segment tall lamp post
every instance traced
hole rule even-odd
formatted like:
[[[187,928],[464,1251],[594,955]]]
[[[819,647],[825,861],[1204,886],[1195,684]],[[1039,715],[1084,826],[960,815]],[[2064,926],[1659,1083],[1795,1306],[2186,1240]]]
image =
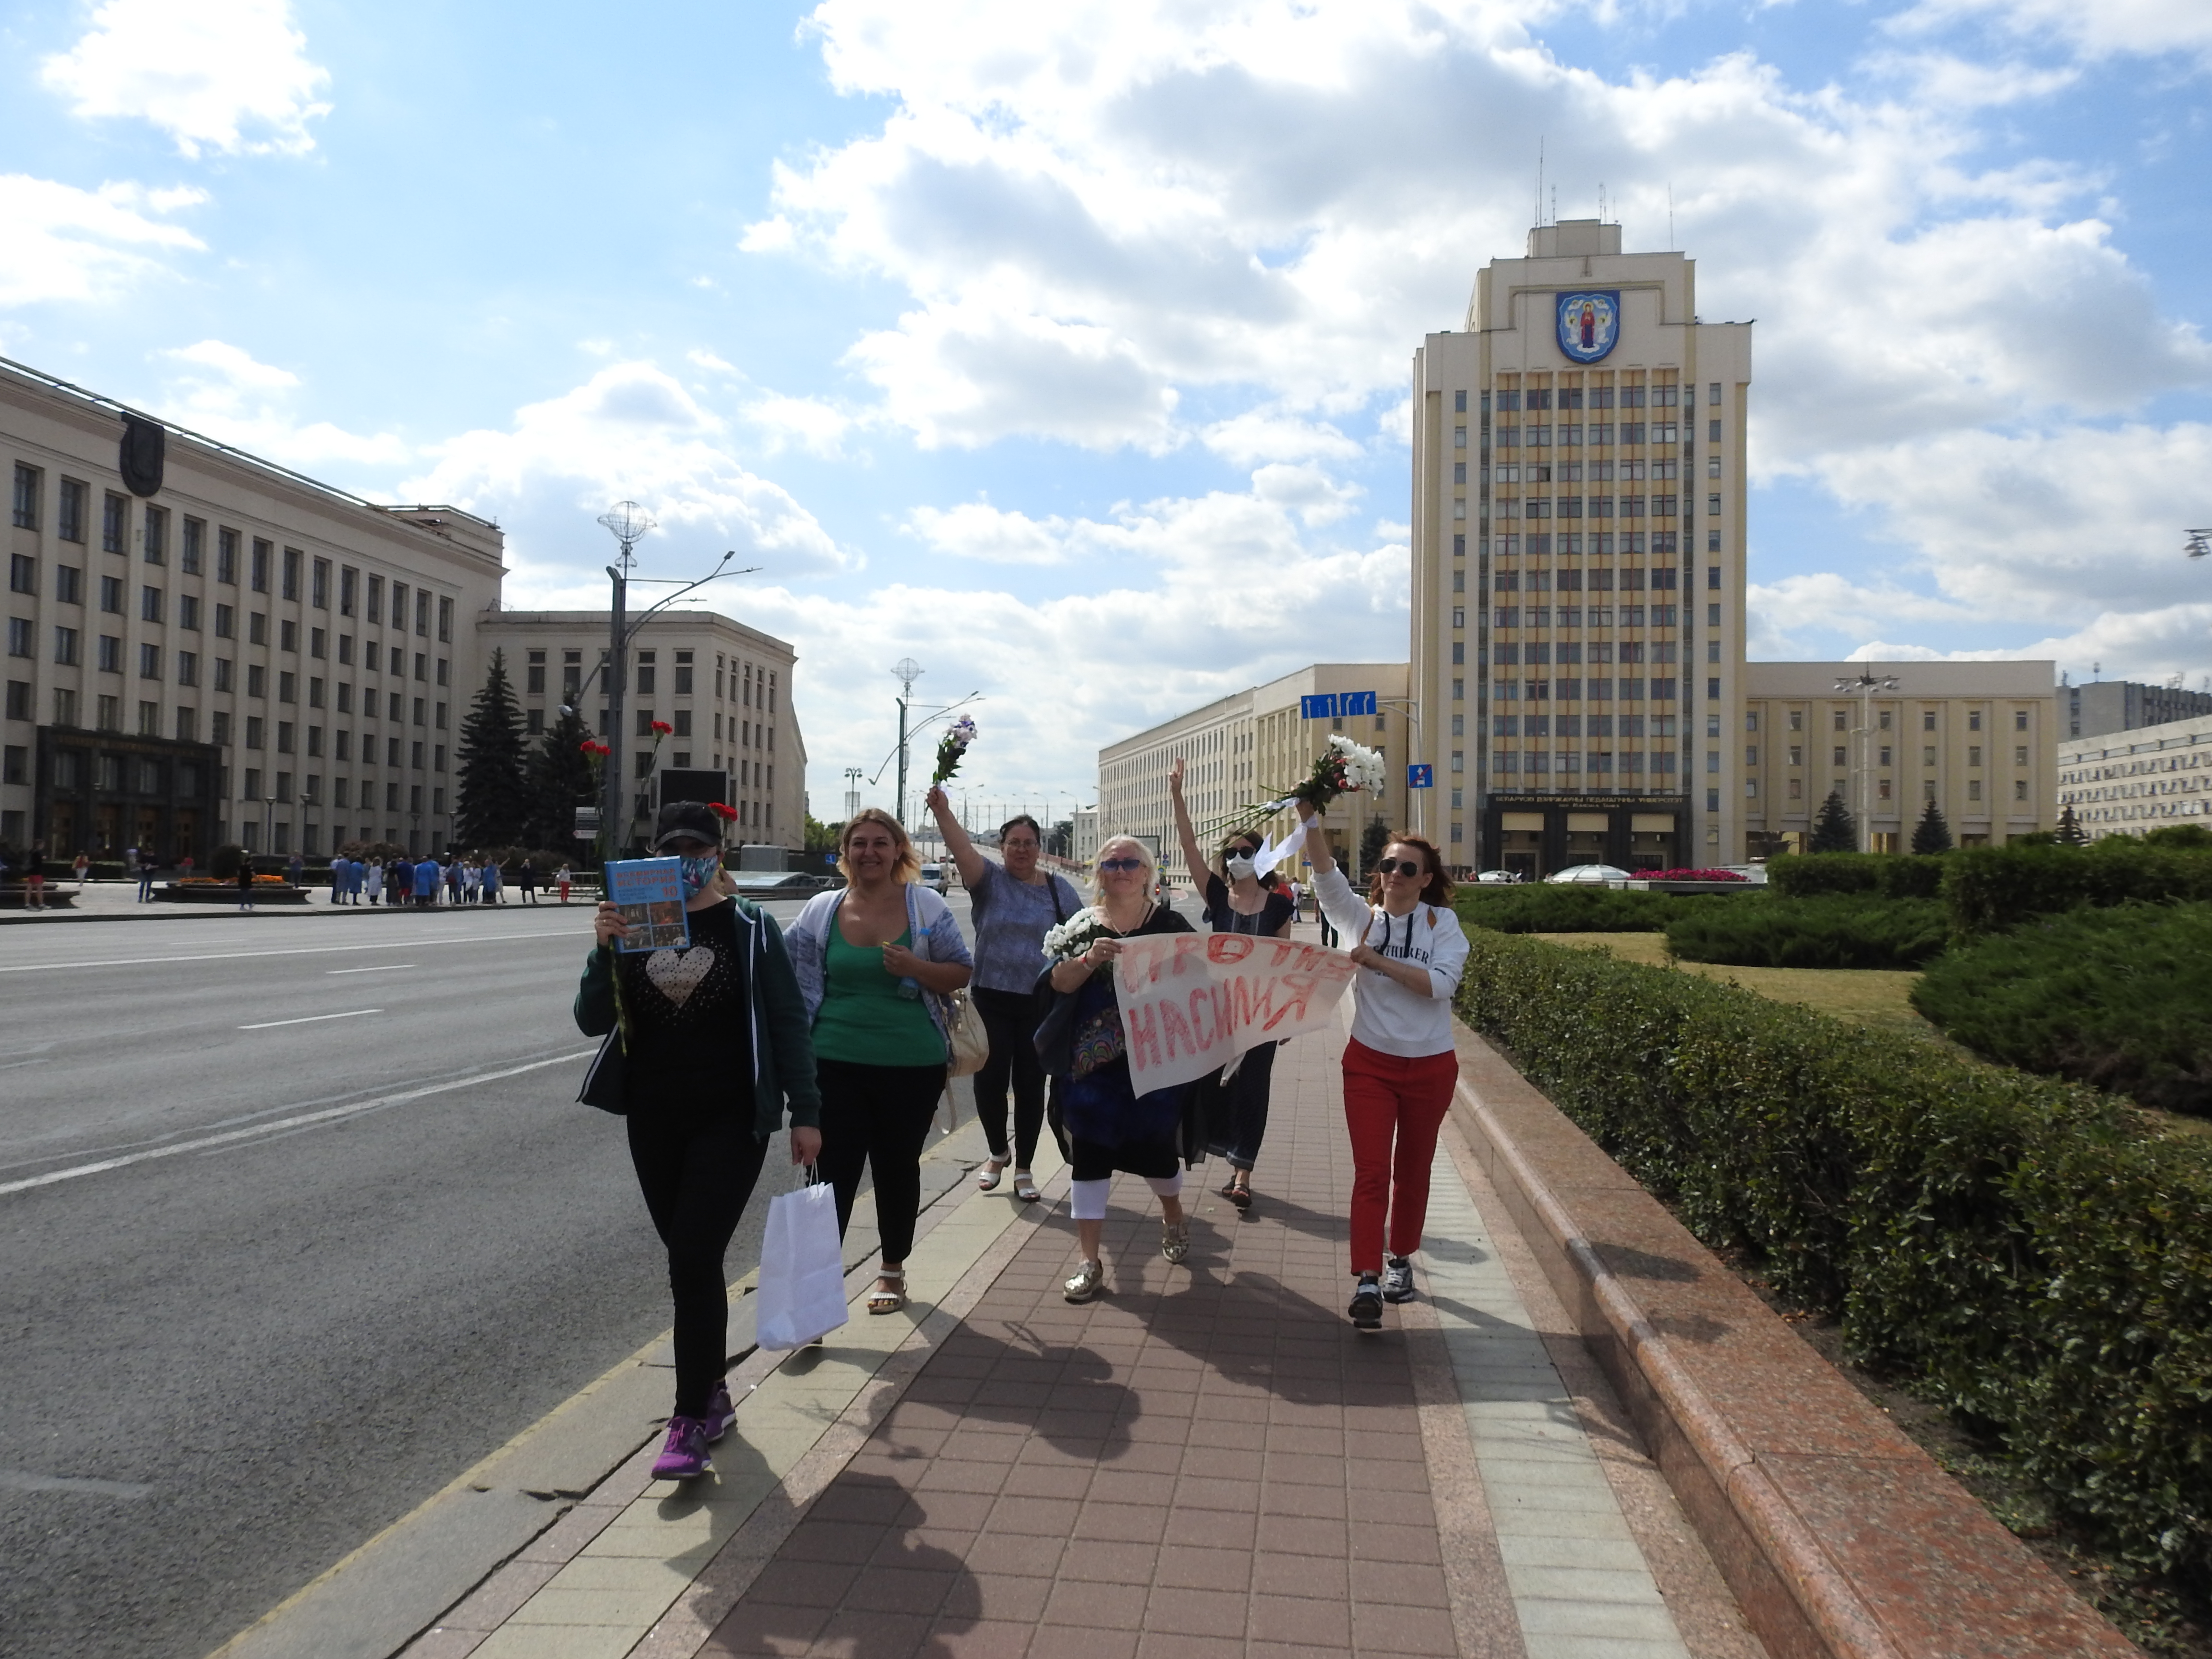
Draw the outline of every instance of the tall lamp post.
[[[1862,702],[1862,718],[1857,732],[1860,754],[1856,771],[1859,808],[1858,836],[1862,851],[1872,851],[1871,805],[1873,787],[1873,740],[1874,721],[1871,705],[1875,692],[1894,693],[1901,685],[1898,677],[1877,675],[1863,670],[1855,677],[1838,677],[1834,690],[1842,694],[1857,693]]]
[[[894,816],[902,825],[906,821],[907,799],[908,720],[912,684],[925,671],[909,657],[904,657],[890,670],[901,684],[901,694],[897,701],[899,714],[899,731],[897,752],[897,789]]]
[[[601,833],[608,856],[619,852],[634,815],[626,811],[629,781],[624,777],[623,713],[628,679],[628,645],[650,617],[692,591],[723,576],[754,574],[760,566],[735,570],[726,568],[737,552],[729,550],[707,575],[688,582],[631,577],[635,544],[656,526],[653,518],[636,502],[623,500],[596,520],[617,538],[620,549],[617,563],[605,568],[611,582],[609,650],[603,664],[594,670],[608,698],[606,728],[601,734],[610,751],[604,763],[601,781]],[[627,588],[632,580],[675,586],[677,590],[629,621],[627,611]],[[586,675],[574,693],[574,702],[562,706],[564,714],[579,709],[592,676]]]
[[[860,781],[865,775],[865,768],[848,767],[843,769],[846,784],[844,821],[849,824],[860,811]]]
[[[1418,702],[1409,698],[1379,698],[1377,705],[1403,711],[1409,727],[1409,742],[1407,748],[1407,765],[1414,763],[1422,751]],[[1411,787],[1409,773],[1407,793],[1413,805],[1414,831],[1425,838],[1428,836],[1426,799],[1434,790],[1415,790]]]

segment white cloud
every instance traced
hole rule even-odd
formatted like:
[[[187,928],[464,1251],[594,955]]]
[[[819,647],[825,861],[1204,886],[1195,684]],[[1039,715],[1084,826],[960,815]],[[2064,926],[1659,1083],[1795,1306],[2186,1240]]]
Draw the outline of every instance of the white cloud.
[[[40,68],[46,85],[72,100],[72,113],[82,118],[134,118],[167,131],[181,154],[193,159],[204,153],[304,153],[314,145],[307,124],[331,110],[318,96],[329,80],[328,71],[307,58],[306,36],[294,25],[289,0],[106,0],[93,14],[91,29],[68,51],[46,58]]]
[[[2119,56],[2195,55],[2212,64],[2212,12],[2195,0],[1921,0],[1888,23],[1899,33],[1919,33],[1964,21],[1987,21],[2015,38],[2055,43],[2088,60]]]
[[[444,501],[501,520],[518,561],[550,570],[579,561],[594,568],[611,545],[593,520],[616,499],[635,499],[659,521],[641,555],[656,572],[699,574],[729,548],[782,580],[843,570],[852,562],[819,522],[781,487],[750,471],[735,456],[726,422],[656,364],[634,361],[608,365],[570,392],[520,409],[508,429],[466,432],[429,448],[433,465],[398,487],[405,499]]]
[[[973,502],[943,510],[922,506],[909,515],[909,527],[937,553],[995,563],[1048,565],[1066,562],[1072,526],[1058,515],[1040,521],[1018,512],[1001,511],[984,502]]]
[[[769,454],[795,447],[823,458],[836,459],[842,453],[842,439],[855,423],[852,416],[823,399],[771,394],[745,404],[742,411],[744,419],[760,430]]]
[[[109,183],[93,191],[21,174],[0,174],[0,224],[8,228],[0,240],[0,306],[19,306],[50,301],[103,301],[169,269],[167,255],[204,250],[205,245],[190,231],[166,217],[205,201],[204,192],[188,188],[149,189],[132,183]]]
[[[359,434],[325,421],[301,422],[293,406],[301,382],[291,371],[258,362],[241,348],[213,338],[156,354],[158,360],[173,366],[157,407],[181,424],[288,465],[310,469],[335,462],[382,470],[404,464],[410,457],[408,445],[392,434]]]
[[[1359,459],[1364,453],[1361,446],[1330,423],[1310,421],[1279,408],[1258,407],[1208,426],[1200,435],[1206,447],[1233,465],[1249,466],[1264,462]]]

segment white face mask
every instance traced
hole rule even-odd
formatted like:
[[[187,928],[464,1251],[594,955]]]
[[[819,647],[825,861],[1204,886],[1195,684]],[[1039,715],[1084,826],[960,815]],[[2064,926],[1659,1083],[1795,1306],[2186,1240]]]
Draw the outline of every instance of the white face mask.
[[[1255,874],[1256,865],[1252,858],[1240,854],[1227,860],[1225,867],[1231,880],[1239,881],[1250,878]]]

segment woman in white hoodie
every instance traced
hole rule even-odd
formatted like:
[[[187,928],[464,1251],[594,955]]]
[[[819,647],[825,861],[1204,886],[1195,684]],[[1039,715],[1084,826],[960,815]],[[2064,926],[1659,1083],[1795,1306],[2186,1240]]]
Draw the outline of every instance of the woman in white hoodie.
[[[1364,903],[1342,873],[1311,811],[1302,804],[1308,858],[1323,915],[1341,933],[1358,968],[1352,1034],[1343,1059],[1345,1107],[1355,1168],[1350,1218],[1351,1267],[1357,1282],[1348,1313],[1359,1330],[1380,1328],[1382,1301],[1404,1302],[1414,1294],[1409,1255],[1420,1246],[1437,1141],[1458,1074],[1451,1006],[1469,945],[1451,902],[1452,885],[1437,848],[1419,837],[1399,834],[1387,844]]]

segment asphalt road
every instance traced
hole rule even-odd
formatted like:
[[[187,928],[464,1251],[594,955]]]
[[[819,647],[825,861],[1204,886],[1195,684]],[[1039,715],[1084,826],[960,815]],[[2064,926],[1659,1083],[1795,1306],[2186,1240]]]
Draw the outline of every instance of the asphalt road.
[[[9,927],[0,933],[0,1654],[198,1659],[665,1328],[665,1266],[635,1187],[618,1120],[573,1103],[588,1052],[568,1008],[589,938],[587,909],[515,906],[415,915],[347,910],[246,919]],[[728,1259],[732,1278],[755,1264],[763,1203],[755,1202]],[[781,1146],[771,1149],[763,1194],[793,1180]]]

